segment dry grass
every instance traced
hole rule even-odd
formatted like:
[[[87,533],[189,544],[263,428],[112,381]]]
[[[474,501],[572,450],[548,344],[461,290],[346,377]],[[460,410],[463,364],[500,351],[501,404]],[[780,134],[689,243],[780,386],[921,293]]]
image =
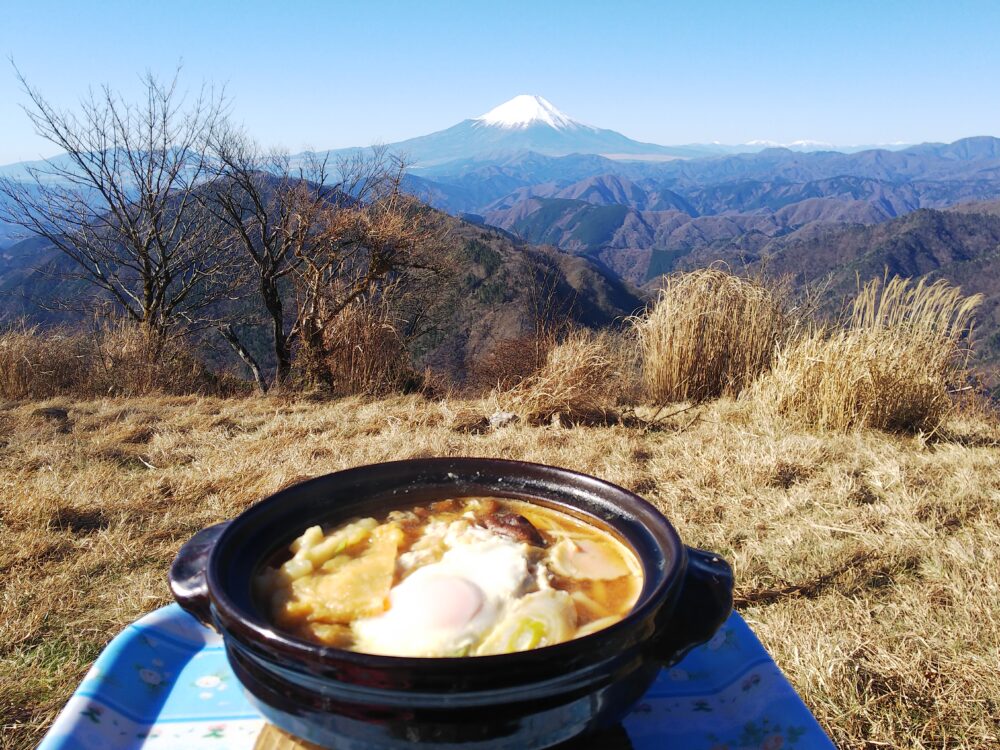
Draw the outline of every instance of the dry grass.
[[[760,418],[745,405],[725,400],[693,407],[653,432],[616,425],[564,428],[511,425],[480,435],[457,430],[460,413],[491,408],[486,402],[428,401],[412,395],[372,403],[354,398],[332,403],[187,397],[0,403],[0,748],[32,748],[104,644],[129,621],[169,601],[165,573],[176,548],[197,529],[233,515],[266,494],[303,478],[373,461],[432,455],[482,455],[546,462],[595,474],[645,495],[670,517],[688,543],[719,551],[734,565],[741,611],[834,740],[842,748],[997,748],[1000,683],[1000,427],[981,416],[951,415],[933,440],[871,431],[813,433],[777,417]]]
[[[79,335],[60,330],[43,331],[37,326],[17,324],[0,333],[0,397],[11,399],[42,398],[71,391],[77,384],[86,380],[89,367],[88,346],[84,338]]]
[[[59,395],[93,396],[112,395],[134,396],[155,393],[218,393],[226,386],[176,342],[155,343],[135,325],[121,321],[99,323],[92,331],[53,329],[17,324],[0,331],[0,399],[48,398]]]
[[[544,365],[549,353],[558,343],[555,336],[531,334],[500,340],[493,344],[485,354],[469,363],[464,389],[471,395],[481,395],[494,391],[507,391],[517,386],[526,378],[540,370]]]
[[[874,279],[862,289],[843,328],[818,331],[795,341],[779,354],[772,371],[758,382],[752,398],[803,423],[840,431],[864,427],[892,430],[931,431],[938,427],[954,404],[950,392],[967,382],[966,355],[960,348],[969,330],[972,313],[981,298],[962,296],[960,290],[942,281],[932,284],[895,278],[884,284]]]
[[[725,395],[736,395],[770,366],[777,343],[784,329],[784,316],[779,302],[770,290],[756,281],[736,276],[719,269],[711,268],[669,277],[654,306],[634,321],[642,356],[642,375],[647,394],[654,402],[700,401]]]
[[[493,396],[498,408],[516,414],[524,421],[535,424],[548,421],[556,415],[574,422],[583,421],[603,421],[614,414],[627,390],[631,375],[628,369],[627,345],[621,338],[610,332],[595,332],[582,329],[570,332],[563,341],[549,350],[543,366],[535,372],[523,378],[514,387],[504,390],[498,389]]]
[[[399,390],[411,373],[406,345],[393,322],[388,305],[383,301],[357,300],[340,312],[324,331],[322,365],[336,393],[343,395],[383,395]]]

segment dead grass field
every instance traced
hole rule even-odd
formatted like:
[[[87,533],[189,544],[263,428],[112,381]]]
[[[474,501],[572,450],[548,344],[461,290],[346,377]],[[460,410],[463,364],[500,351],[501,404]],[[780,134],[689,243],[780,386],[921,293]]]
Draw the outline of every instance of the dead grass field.
[[[414,396],[367,402],[357,399],[329,402],[184,397],[0,403],[0,748],[32,748],[104,645],[129,621],[169,601],[166,570],[178,546],[201,527],[231,516],[263,496],[300,479],[373,461],[432,455],[484,455],[546,462],[592,473],[643,494],[667,513],[688,543],[721,552],[735,568],[739,609],[838,745],[846,748],[989,748],[1000,744],[1000,426],[983,418],[952,418],[937,437],[904,437],[875,432],[827,433],[804,430],[731,401],[713,402],[678,414],[653,431],[632,427],[532,427],[516,424],[483,434],[462,429],[483,415],[483,402],[430,401]]]

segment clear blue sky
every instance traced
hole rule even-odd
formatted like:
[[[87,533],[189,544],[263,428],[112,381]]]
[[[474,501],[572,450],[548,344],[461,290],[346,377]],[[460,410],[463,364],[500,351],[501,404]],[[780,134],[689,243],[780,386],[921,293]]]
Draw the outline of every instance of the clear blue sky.
[[[565,1],[447,2],[443,0],[320,2],[189,2],[51,2],[47,0],[0,0],[0,55],[13,58],[29,80],[58,105],[73,106],[88,86],[106,83],[128,92],[144,69],[169,74],[182,59],[185,83],[195,88],[203,81],[227,84],[235,115],[264,143],[296,150],[389,142],[434,131],[480,114],[520,92],[542,94],[572,118],[661,144],[811,139],[840,144],[941,141],[982,134],[1000,135],[1000,1],[991,0],[837,2],[833,0],[701,2]],[[0,164],[51,154],[51,148],[36,138],[18,106],[24,100],[7,61],[0,61]]]

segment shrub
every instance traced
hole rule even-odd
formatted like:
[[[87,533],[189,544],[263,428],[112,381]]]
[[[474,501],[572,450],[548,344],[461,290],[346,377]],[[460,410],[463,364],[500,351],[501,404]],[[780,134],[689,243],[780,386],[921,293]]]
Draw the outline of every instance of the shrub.
[[[633,319],[642,361],[642,378],[648,397],[657,403],[676,401],[702,401],[724,395],[736,395],[770,367],[777,343],[783,331],[784,317],[780,303],[772,292],[760,283],[713,268],[668,277],[654,306],[643,315]]]
[[[517,414],[526,421],[535,423],[550,420],[556,413],[573,421],[605,420],[621,402],[627,383],[631,380],[627,372],[628,365],[627,350],[620,339],[607,332],[597,333],[585,330],[576,330],[569,333],[563,342],[555,346],[548,352],[544,365],[536,372],[524,378],[512,388],[495,392],[495,399],[499,408]]]
[[[512,389],[528,377],[538,372],[544,365],[550,352],[557,344],[557,338],[548,331],[541,331],[495,342],[484,355],[468,364],[465,386],[469,393],[482,395],[493,390],[504,391]]]
[[[771,372],[756,385],[753,398],[787,416],[822,428],[844,430],[868,427],[887,430],[924,431],[936,429],[952,407],[949,391],[967,380],[967,353],[961,348],[970,331],[972,313],[981,297],[963,297],[960,290],[943,281],[927,284],[923,279],[913,286],[909,280],[896,277],[886,283],[874,279],[861,290],[843,327],[814,332],[790,344],[778,357]]]
[[[576,329],[572,314],[573,301],[568,301],[559,295],[559,277],[554,268],[547,266],[539,272],[531,272],[525,284],[525,299],[527,306],[529,329],[516,335],[493,342],[485,353],[466,363],[465,391],[478,395],[496,391],[508,391],[542,369],[553,349]]]

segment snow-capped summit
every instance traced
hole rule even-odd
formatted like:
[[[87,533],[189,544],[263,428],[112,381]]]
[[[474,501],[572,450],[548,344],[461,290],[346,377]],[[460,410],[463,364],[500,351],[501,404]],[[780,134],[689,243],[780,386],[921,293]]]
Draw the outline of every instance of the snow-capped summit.
[[[483,124],[505,128],[519,129],[538,124],[544,124],[557,129],[564,129],[580,127],[578,123],[561,112],[547,100],[541,96],[524,94],[516,96],[474,119]]]

